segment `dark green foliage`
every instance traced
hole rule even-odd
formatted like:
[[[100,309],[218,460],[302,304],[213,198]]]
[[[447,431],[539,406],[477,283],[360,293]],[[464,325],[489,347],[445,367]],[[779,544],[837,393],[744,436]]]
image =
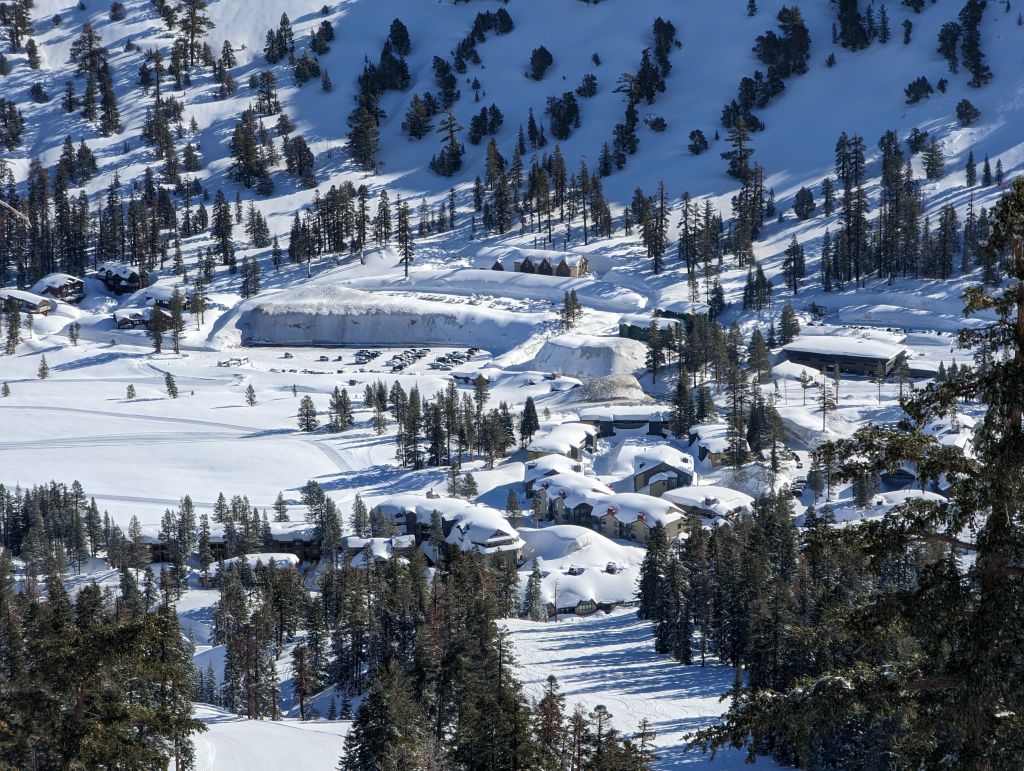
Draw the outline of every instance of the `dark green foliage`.
[[[933,93],[933,87],[925,76],[920,76],[905,87],[906,104],[915,104]]]
[[[956,106],[956,116],[959,123],[963,126],[968,126],[974,123],[980,118],[981,114],[980,110],[973,105],[968,99],[961,99]]]
[[[539,46],[538,48],[534,49],[530,56],[529,69],[527,73],[529,77],[535,80],[541,80],[544,76],[549,67],[553,64],[554,59],[550,52],[543,46]]]

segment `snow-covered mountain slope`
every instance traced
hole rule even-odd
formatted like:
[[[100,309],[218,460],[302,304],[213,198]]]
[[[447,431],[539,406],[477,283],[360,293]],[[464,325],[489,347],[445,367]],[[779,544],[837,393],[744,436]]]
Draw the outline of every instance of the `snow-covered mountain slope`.
[[[229,136],[240,111],[255,99],[248,77],[268,67],[262,52],[265,34],[285,12],[292,20],[298,54],[324,18],[331,20],[337,36],[319,63],[330,72],[335,89],[323,94],[317,80],[294,87],[287,61],[274,65],[282,105],[313,150],[319,191],[345,180],[387,188],[408,198],[438,198],[482,174],[486,141],[468,147],[462,172],[451,179],[437,177],[425,165],[440,146],[434,133],[417,142],[406,138],[400,126],[413,95],[436,90],[431,64],[435,54],[449,59],[478,12],[507,8],[516,25],[508,35],[490,34],[477,48],[483,62],[457,77],[462,96],[453,110],[464,127],[481,107],[495,102],[505,117],[496,142],[507,158],[531,107],[540,121],[548,98],[575,89],[587,72],[598,76],[598,95],[580,102],[581,126],[560,146],[571,170],[584,156],[592,166],[624,110],[623,96],[613,90],[621,73],[636,71],[642,50],[652,45],[651,24],[659,15],[675,23],[681,47],[672,51],[666,90],[653,105],[640,104],[639,152],[604,182],[608,199],[622,205],[638,185],[648,191],[663,179],[673,200],[683,192],[712,196],[724,212],[737,184],[724,174],[724,139],[698,157],[687,152],[687,133],[699,128],[711,139],[720,128],[721,107],[734,97],[740,78],[763,68],[751,51],[756,36],[777,27],[774,17],[781,3],[761,3],[757,15],[747,17],[744,3],[649,0],[588,4],[575,0],[534,3],[423,3],[412,0],[346,0],[325,6],[318,0],[213,0],[208,9],[215,26],[207,38],[215,56],[229,40],[239,62],[231,71],[240,88],[232,97],[217,101],[209,67],[196,72],[191,85],[171,94],[185,103],[184,123],[195,117],[205,168],[197,175],[210,190],[236,190],[227,177]],[[755,155],[784,208],[801,185],[817,184],[832,168],[834,142],[841,131],[865,136],[870,151],[884,130],[927,129],[941,137],[950,173],[924,191],[933,201],[957,200],[966,153],[1001,161],[1010,176],[1024,157],[1020,144],[1024,81],[1017,62],[1024,30],[1000,3],[990,3],[982,24],[982,46],[995,78],[982,89],[967,88],[968,73],[950,74],[936,48],[937,30],[958,13],[960,3],[932,3],[919,15],[893,1],[887,4],[893,38],[854,53],[832,44],[833,4],[818,2],[801,5],[812,39],[808,74],[788,79],[785,91],[758,113],[768,127],[754,137]],[[0,94],[21,104],[27,123],[24,144],[4,156],[22,180],[33,157],[52,167],[64,136],[84,137],[97,152],[101,172],[85,186],[96,197],[115,169],[126,184],[156,162],[151,149],[137,139],[149,102],[137,83],[144,52],[155,47],[167,52],[173,40],[150,1],[128,0],[124,21],[111,22],[106,5],[89,3],[83,11],[65,0],[39,0],[32,11],[42,67],[36,72],[25,66],[25,53],[7,54],[12,73],[0,81]],[[407,60],[413,84],[407,91],[384,93],[378,175],[370,177],[353,166],[345,151],[347,123],[365,57],[376,62],[393,17],[408,26],[413,48]],[[64,114],[60,102],[70,46],[89,20],[112,52],[111,66],[125,124],[123,133],[103,138],[76,113]],[[315,191],[300,189],[293,179],[278,171],[273,196],[257,201],[275,232],[284,233],[295,209],[311,201]],[[904,86],[919,75],[950,80],[948,89],[914,106],[905,105]],[[555,62],[540,82],[524,76],[531,50],[541,44],[551,51]],[[981,110],[981,120],[968,129],[957,125],[953,108],[965,96]],[[43,82],[52,100],[40,106],[28,97],[31,84]],[[663,116],[669,128],[658,134],[642,124],[650,116]],[[911,43],[902,44],[902,20],[914,22]],[[764,245],[770,251],[792,235],[788,229]],[[472,79],[480,81],[480,102],[473,101]],[[814,223],[793,230],[808,236]],[[833,68],[824,63],[832,52],[837,56]]]

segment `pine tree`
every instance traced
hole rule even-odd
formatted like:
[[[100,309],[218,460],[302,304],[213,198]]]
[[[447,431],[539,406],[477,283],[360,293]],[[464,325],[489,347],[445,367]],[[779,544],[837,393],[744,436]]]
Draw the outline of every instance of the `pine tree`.
[[[527,582],[523,606],[525,617],[532,621],[538,622],[547,620],[548,613],[542,593],[542,575],[537,560],[534,559]]]
[[[245,400],[247,405],[251,407],[255,406],[257,402],[257,398],[255,390],[250,382],[247,386],[245,393]]]
[[[370,537],[371,530],[370,525],[370,520],[367,508],[360,495],[357,493],[353,505],[350,523],[350,528],[357,537],[364,538]]]
[[[41,356],[41,357],[37,372],[38,379],[44,380],[48,378],[49,374],[49,367],[46,360],[45,354]]]
[[[525,444],[529,442],[540,428],[539,420],[536,409],[535,403],[532,397],[527,397],[521,417],[519,427],[519,433],[523,443]]]
[[[310,395],[303,396],[300,402],[297,418],[299,430],[306,432],[312,432],[316,430],[319,424],[316,408]]]
[[[166,372],[164,377],[165,383],[165,389],[167,393],[171,398],[176,399],[178,396],[178,391],[174,377],[170,372]]]
[[[136,390],[133,384],[128,384],[126,391],[126,398],[129,400],[136,398]]]

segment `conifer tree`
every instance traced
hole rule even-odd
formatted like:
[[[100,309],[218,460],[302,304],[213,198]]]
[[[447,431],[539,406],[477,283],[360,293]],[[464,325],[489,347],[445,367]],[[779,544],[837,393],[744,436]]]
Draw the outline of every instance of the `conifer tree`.
[[[49,374],[49,367],[44,353],[44,355],[41,356],[37,372],[38,379],[44,380],[48,378]]]

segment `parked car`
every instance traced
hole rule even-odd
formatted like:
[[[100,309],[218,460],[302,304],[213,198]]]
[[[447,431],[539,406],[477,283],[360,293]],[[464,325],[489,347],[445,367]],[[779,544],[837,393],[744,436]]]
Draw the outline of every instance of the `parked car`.
[[[581,575],[585,572],[585,568],[577,566],[571,566],[566,570],[567,574],[573,576],[577,576]]]
[[[620,570],[619,566],[613,562],[608,562],[605,569],[605,572],[611,574],[617,574]]]

